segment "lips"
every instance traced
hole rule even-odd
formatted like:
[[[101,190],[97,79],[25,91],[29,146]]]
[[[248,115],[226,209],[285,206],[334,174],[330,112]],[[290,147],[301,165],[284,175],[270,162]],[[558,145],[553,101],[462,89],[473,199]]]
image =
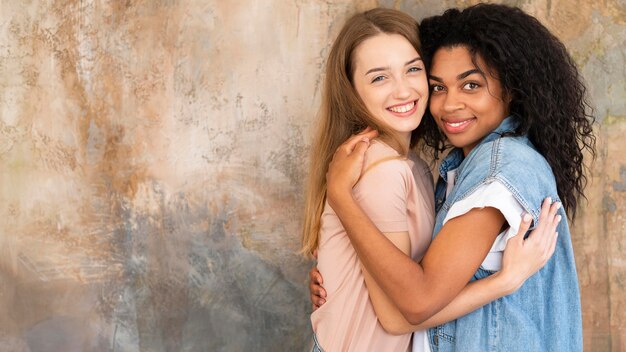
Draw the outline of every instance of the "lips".
[[[386,110],[399,117],[404,117],[412,115],[415,111],[417,107],[417,100],[406,103],[399,104],[386,108]]]
[[[444,129],[446,133],[455,134],[464,132],[464,131],[476,121],[476,118],[470,118],[468,119],[442,119]]]

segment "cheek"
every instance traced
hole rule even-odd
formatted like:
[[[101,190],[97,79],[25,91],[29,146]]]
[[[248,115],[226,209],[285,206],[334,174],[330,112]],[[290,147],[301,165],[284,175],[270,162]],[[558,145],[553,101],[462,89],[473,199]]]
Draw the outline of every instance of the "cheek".
[[[428,97],[430,89],[427,79],[424,77],[421,81],[421,90],[423,91],[425,96]]]
[[[436,119],[439,114],[439,111],[441,107],[442,99],[438,96],[432,96],[431,94],[429,102],[429,109],[431,113]]]
[[[483,110],[487,112],[491,112],[494,120],[498,120],[500,121],[504,119],[507,115],[508,108],[506,104],[499,100],[489,99],[490,101],[483,103]]]
[[[376,91],[375,89],[371,89],[371,87],[359,87],[361,88],[356,90],[359,96],[363,102],[366,106],[371,106],[376,100]]]
[[[428,97],[429,91],[428,81],[427,80],[425,76],[418,76],[413,78],[412,83],[413,88],[418,92],[419,92],[422,97]]]
[[[380,94],[375,90],[363,90],[360,96],[363,102],[365,107],[372,116],[373,117],[378,120],[382,120],[381,116],[384,102],[380,97]]]
[[[374,112],[371,110],[375,110],[379,102],[377,101],[379,100],[376,94],[372,94],[375,92],[367,91],[362,96],[363,102],[370,112]]]

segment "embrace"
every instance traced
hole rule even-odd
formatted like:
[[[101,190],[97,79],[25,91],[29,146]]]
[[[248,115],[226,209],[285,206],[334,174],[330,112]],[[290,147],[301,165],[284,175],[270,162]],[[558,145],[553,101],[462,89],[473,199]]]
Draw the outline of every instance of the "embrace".
[[[441,15],[424,19],[420,24],[401,11],[378,8],[354,15],[347,21],[335,41],[328,57],[319,127],[313,146],[303,234],[303,253],[317,253],[318,264],[310,273],[314,351],[399,351],[430,352],[465,351],[583,351],[580,297],[568,220],[573,218],[586,183],[583,155],[586,149],[594,157],[593,119],[579,72],[563,44],[533,17],[514,7],[483,3],[463,10],[450,9]],[[435,187],[429,165],[439,165]],[[432,158],[426,163],[418,154]]]

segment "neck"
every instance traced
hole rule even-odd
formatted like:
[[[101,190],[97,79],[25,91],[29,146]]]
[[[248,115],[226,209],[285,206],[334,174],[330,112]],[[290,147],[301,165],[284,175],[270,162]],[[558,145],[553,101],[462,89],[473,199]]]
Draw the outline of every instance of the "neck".
[[[402,134],[400,136],[401,141],[404,148],[406,152],[405,151],[405,156],[408,155],[410,148],[411,133],[407,133],[406,135]]]
[[[410,142],[410,135],[408,139],[403,135],[397,134],[393,136],[387,135],[383,135],[378,137],[380,140],[396,150],[400,154],[405,157],[408,155]],[[398,146],[399,147],[404,150],[404,153],[401,153],[401,150],[398,150]]]

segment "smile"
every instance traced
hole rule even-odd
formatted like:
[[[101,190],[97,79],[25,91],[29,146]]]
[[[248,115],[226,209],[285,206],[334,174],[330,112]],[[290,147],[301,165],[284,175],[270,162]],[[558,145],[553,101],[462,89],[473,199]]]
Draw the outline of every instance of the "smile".
[[[475,118],[465,120],[461,121],[450,122],[448,121],[444,121],[444,126],[445,132],[450,133],[460,133],[464,131],[471,123],[475,121]]]
[[[395,113],[404,114],[413,110],[416,106],[416,101],[411,101],[411,102],[401,105],[392,106],[387,108],[387,110],[388,110]]]
[[[470,121],[462,121],[464,122],[453,123],[449,123],[447,124],[453,127],[459,127],[468,123]]]

